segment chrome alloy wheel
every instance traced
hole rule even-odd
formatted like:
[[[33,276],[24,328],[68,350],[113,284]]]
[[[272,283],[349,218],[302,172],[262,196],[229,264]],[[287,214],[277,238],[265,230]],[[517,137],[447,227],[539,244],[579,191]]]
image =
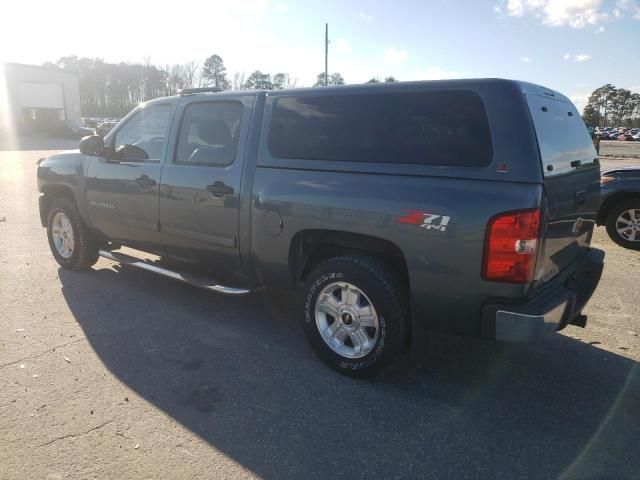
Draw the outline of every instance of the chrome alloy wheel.
[[[51,232],[54,245],[59,255],[63,258],[67,259],[72,256],[74,248],[74,233],[73,228],[69,219],[65,213],[58,211],[54,216],[52,220]]]
[[[376,344],[380,330],[378,316],[370,300],[358,287],[346,282],[336,282],[330,284],[323,289],[318,296],[315,307],[315,317],[316,325],[324,341],[335,353],[347,358],[360,358],[370,353]]]
[[[616,220],[615,227],[617,232],[620,237],[627,241],[636,242],[640,241],[640,209],[630,209],[620,213],[620,214]]]

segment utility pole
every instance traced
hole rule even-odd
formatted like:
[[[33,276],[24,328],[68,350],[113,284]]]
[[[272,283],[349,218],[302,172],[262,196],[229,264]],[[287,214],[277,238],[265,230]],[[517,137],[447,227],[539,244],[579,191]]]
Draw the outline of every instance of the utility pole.
[[[328,86],[328,46],[329,42],[328,35],[328,23],[326,23],[325,26],[325,67],[324,82],[324,86]]]

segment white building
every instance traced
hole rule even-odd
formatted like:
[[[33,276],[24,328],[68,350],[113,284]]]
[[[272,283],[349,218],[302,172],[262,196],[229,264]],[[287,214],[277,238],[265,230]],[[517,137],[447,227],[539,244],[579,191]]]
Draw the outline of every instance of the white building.
[[[79,86],[77,75],[59,69],[12,63],[5,63],[0,71],[4,78],[0,78],[0,88],[5,91],[0,93],[2,100],[0,120],[0,132],[12,128],[25,133],[41,131],[46,128],[47,124],[57,120],[71,120],[80,121],[81,116]]]

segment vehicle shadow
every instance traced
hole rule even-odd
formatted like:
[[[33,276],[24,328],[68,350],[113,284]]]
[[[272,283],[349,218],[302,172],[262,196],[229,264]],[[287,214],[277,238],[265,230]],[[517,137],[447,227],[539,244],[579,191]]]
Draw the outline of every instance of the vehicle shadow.
[[[99,358],[118,379],[220,451],[262,478],[617,478],[636,478],[640,468],[640,377],[637,362],[560,335],[538,345],[512,346],[469,340],[434,340],[425,365],[376,382],[354,381],[328,370],[314,357],[297,323],[287,316],[276,314],[262,295],[234,298],[214,295],[144,272],[125,267],[115,270],[103,268],[83,273],[58,270],[66,301]]]

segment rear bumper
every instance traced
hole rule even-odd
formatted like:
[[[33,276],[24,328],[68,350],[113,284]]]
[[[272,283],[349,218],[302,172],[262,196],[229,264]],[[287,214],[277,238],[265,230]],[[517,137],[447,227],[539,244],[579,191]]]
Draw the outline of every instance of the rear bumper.
[[[602,273],[604,261],[604,251],[592,248],[587,255],[582,257],[546,284],[536,289],[532,297],[522,304],[492,303],[485,306],[482,311],[482,336],[497,340],[520,342],[533,341],[563,328],[579,315],[597,287]]]

